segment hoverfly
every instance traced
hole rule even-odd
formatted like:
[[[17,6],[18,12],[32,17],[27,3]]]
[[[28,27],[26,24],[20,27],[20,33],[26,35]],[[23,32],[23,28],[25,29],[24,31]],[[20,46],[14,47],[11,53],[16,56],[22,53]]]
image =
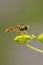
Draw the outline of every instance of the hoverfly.
[[[28,28],[29,30],[29,25],[26,25],[22,24],[20,25],[19,25],[15,27],[11,27],[6,29],[5,32],[9,32],[13,31],[17,32],[21,32],[27,31]],[[25,33],[26,33],[27,32],[25,32]]]

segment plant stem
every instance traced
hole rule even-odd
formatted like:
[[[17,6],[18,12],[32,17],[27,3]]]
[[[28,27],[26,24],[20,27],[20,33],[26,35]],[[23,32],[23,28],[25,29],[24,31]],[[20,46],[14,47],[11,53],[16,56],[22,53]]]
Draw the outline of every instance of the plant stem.
[[[25,45],[30,48],[34,50],[35,51],[42,53],[43,53],[43,50],[41,50],[30,45],[31,44],[26,43]]]

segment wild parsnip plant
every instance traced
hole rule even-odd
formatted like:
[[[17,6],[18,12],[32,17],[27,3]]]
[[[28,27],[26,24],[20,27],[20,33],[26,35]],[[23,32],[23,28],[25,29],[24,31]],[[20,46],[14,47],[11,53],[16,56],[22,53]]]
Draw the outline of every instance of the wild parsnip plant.
[[[23,34],[18,36],[17,36],[13,39],[20,44],[23,44],[28,47],[34,50],[35,51],[42,53],[43,53],[43,50],[38,49],[32,46],[27,42],[29,42],[37,38],[35,35],[29,36],[31,35]],[[43,42],[43,34],[42,34],[38,36],[38,40],[42,42]]]

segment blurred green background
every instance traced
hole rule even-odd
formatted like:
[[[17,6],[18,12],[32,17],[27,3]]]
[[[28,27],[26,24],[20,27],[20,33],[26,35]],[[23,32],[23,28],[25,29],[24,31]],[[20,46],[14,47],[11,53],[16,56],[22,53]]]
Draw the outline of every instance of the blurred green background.
[[[43,65],[43,54],[41,54],[32,50],[33,49],[30,49],[22,45],[17,44],[13,39],[15,36],[15,35],[12,31],[10,34],[6,33],[5,32],[6,27],[7,28],[21,24],[26,24],[30,25],[30,31],[28,31],[32,34],[35,34],[37,36],[42,33],[43,33],[43,1],[41,0],[0,0],[0,65]],[[35,47],[42,49],[43,49],[43,44],[41,44],[37,39],[33,41],[31,43],[29,43]]]

